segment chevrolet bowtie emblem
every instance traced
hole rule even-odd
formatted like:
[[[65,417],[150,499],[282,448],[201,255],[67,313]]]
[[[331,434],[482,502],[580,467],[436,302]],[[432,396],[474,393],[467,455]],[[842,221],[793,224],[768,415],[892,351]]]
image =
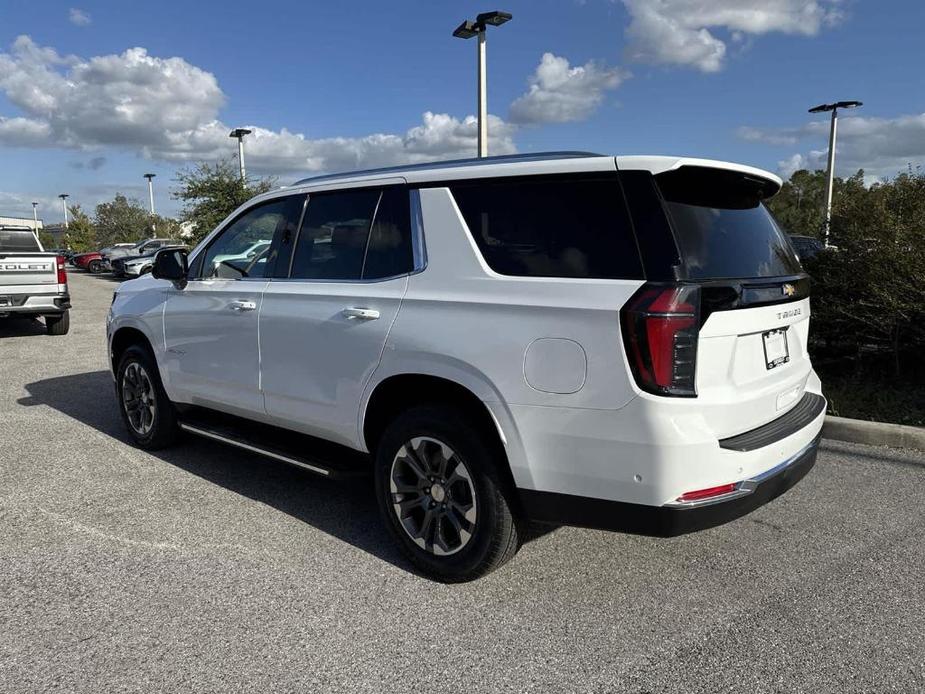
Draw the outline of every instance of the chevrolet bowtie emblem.
[[[787,283],[788,284],[784,284],[782,288],[783,294],[789,297],[794,295],[796,291],[795,287],[791,284]]]

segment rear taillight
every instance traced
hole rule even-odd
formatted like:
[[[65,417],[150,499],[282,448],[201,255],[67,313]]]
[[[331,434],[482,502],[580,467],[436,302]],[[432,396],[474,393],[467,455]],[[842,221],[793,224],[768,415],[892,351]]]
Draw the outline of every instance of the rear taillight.
[[[669,396],[696,397],[695,380],[699,318],[700,288],[692,285],[668,285],[646,284],[635,293],[621,313],[622,330],[628,358],[635,379],[640,388],[650,393]]]
[[[66,261],[64,256],[57,256],[56,260],[57,274],[57,284],[67,284],[67,276],[65,267]]]

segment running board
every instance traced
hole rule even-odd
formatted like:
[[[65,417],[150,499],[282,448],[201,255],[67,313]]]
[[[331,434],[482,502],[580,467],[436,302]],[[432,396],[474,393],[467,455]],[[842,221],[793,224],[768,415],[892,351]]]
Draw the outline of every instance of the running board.
[[[354,478],[368,474],[371,469],[370,457],[366,454],[313,437],[277,427],[202,408],[194,407],[182,413],[178,425],[183,431],[295,466],[318,475],[332,479]]]

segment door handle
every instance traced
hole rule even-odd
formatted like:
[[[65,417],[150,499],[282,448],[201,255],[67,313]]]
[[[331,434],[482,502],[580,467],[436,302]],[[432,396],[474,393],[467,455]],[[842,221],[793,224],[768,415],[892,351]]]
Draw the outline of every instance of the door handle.
[[[380,313],[378,310],[355,307],[349,307],[342,310],[342,315],[348,319],[375,320],[380,317]]]
[[[236,300],[229,303],[229,308],[237,312],[243,312],[255,310],[257,306],[256,302],[248,300]]]

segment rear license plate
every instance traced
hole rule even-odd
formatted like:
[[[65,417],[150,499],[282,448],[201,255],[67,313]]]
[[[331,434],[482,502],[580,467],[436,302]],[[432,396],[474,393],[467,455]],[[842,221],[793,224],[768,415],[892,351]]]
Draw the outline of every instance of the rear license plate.
[[[766,368],[769,370],[788,362],[789,360],[789,352],[787,340],[787,327],[766,332],[762,334]]]

